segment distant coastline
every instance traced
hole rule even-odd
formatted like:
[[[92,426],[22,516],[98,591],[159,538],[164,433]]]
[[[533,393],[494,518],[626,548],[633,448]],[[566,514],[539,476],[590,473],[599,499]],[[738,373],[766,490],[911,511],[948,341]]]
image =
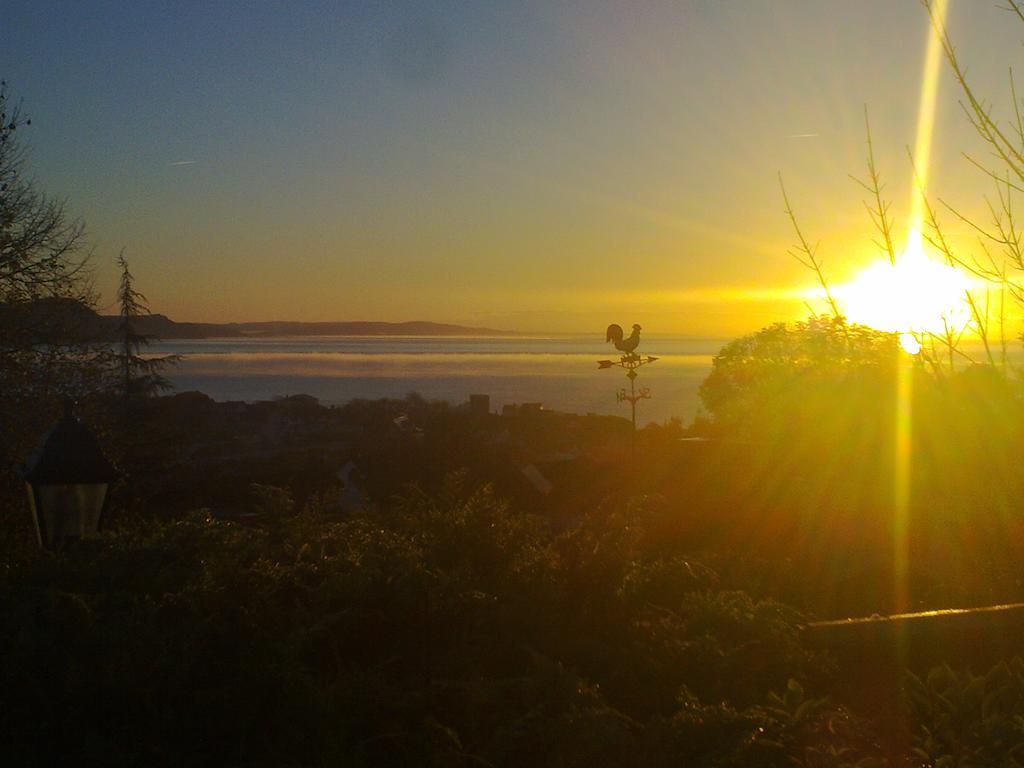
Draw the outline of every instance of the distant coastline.
[[[485,337],[522,335],[513,331],[422,321],[400,322],[396,323],[373,321],[315,322],[277,321],[234,323],[206,323],[176,322],[163,315],[155,314],[137,318],[137,332],[166,340],[185,339],[299,337],[322,336],[474,336]],[[120,320],[118,316],[102,316],[104,326],[116,327]]]
[[[235,339],[254,338],[334,336],[429,337],[518,337],[524,334],[513,331],[422,321],[397,322],[363,321],[310,322],[292,321],[277,321],[224,323],[177,322],[162,314],[148,314],[133,318],[132,325],[135,333],[163,340]],[[12,322],[35,331],[73,328],[85,338],[118,340],[122,318],[117,315],[101,315],[74,299],[60,298],[45,298],[17,307],[0,303],[0,316],[9,315]]]

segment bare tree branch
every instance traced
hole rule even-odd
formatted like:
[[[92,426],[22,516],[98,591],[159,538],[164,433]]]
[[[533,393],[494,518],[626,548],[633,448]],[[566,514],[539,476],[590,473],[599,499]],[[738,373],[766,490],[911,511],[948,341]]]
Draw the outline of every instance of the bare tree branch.
[[[837,320],[841,320],[843,316],[835,300],[823,271],[823,266],[817,255],[817,246],[812,247],[802,232],[786,191],[781,173],[779,173],[779,182],[785,206],[785,211],[791,222],[798,239],[798,245],[789,252],[800,264],[814,272],[823,291],[833,315]]]

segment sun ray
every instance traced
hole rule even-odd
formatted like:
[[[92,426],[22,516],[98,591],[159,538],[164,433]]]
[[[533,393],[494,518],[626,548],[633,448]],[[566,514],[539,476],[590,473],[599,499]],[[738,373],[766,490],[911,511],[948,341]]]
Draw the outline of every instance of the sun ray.
[[[919,103],[916,141],[914,151],[914,158],[917,174],[917,183],[912,186],[911,212],[909,230],[920,235],[926,212],[925,197],[931,162],[931,150],[935,124],[938,89],[943,51],[940,38],[933,26],[929,25],[928,41],[922,79],[922,86]],[[950,0],[935,0],[934,7],[935,18],[939,28],[944,28]]]
[[[904,327],[890,329],[902,333],[901,342],[906,351],[920,351],[920,345],[913,332],[927,329],[916,327],[910,322],[934,322],[928,315],[939,308],[938,317],[945,325],[949,320],[945,313],[961,307],[965,314],[967,309],[963,296],[966,285],[962,276],[950,266],[930,261],[925,251],[921,230],[926,210],[925,193],[930,167],[930,157],[934,129],[941,58],[941,42],[934,26],[930,23],[919,107],[915,156],[917,183],[912,185],[913,193],[907,245],[900,259],[891,268],[897,277],[891,283],[907,289],[905,300],[919,317],[903,319]],[[909,512],[912,489],[913,391],[913,368],[902,360],[897,373],[893,498],[893,584],[895,609],[902,611],[909,610],[910,590],[907,578],[909,566]],[[935,11],[940,27],[944,26],[950,0],[936,0]],[[942,310],[943,303],[951,309]],[[908,335],[913,343],[906,342]]]

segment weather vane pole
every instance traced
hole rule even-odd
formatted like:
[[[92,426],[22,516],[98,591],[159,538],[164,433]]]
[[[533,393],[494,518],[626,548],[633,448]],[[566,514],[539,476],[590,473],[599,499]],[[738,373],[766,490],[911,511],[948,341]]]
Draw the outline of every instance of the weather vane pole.
[[[635,466],[636,408],[637,402],[651,397],[649,388],[645,387],[636,388],[637,369],[649,363],[655,362],[658,358],[651,356],[643,357],[636,352],[640,339],[641,325],[633,324],[631,336],[624,338],[624,331],[618,324],[608,325],[606,333],[606,342],[613,342],[616,349],[624,353],[619,360],[598,360],[599,369],[608,369],[616,366],[625,369],[630,383],[629,394],[624,387],[615,394],[617,402],[629,402],[631,406],[632,425],[631,440],[631,454],[633,463]]]

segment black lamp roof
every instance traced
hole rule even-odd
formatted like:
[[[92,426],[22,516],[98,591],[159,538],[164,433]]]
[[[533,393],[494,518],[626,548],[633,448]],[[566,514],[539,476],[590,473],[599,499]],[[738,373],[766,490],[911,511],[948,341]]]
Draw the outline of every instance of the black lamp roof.
[[[40,453],[30,462],[23,476],[27,482],[38,485],[110,483],[121,475],[104,455],[96,435],[73,415],[73,403],[67,402],[65,406],[64,414],[45,437]]]

